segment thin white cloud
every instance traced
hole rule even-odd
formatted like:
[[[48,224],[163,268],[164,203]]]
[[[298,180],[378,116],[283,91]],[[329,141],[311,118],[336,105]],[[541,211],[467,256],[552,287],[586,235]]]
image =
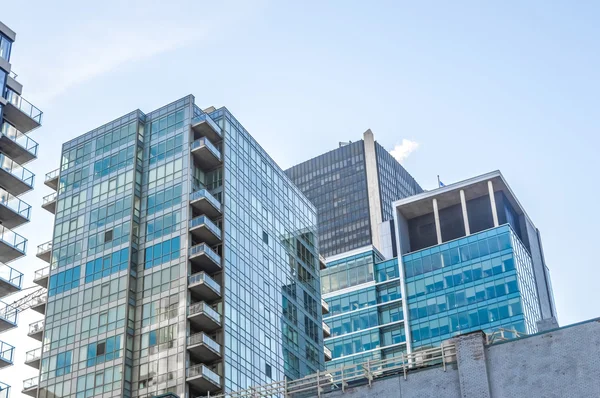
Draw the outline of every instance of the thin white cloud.
[[[418,142],[406,139],[403,139],[401,143],[396,145],[393,150],[390,151],[390,153],[399,163],[403,163],[404,160],[413,152],[417,150],[419,146]]]

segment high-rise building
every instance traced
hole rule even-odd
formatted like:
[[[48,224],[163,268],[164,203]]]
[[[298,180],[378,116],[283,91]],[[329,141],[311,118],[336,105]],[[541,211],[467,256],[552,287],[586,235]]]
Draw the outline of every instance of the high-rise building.
[[[388,225],[382,228],[382,222],[388,224],[393,218],[392,202],[422,192],[421,187],[387,150],[374,140],[373,133],[368,129],[364,134],[363,140],[347,143],[340,143],[340,147],[288,169],[286,173],[315,206],[318,214],[318,229],[321,254],[327,257],[370,245],[383,252],[388,252],[395,256],[394,239],[389,234],[390,229]]]
[[[327,258],[321,281],[323,296],[329,306],[329,315],[324,319],[331,329],[331,336],[325,340],[326,347],[331,351],[333,360],[327,363],[328,370],[345,365],[390,358],[400,354],[437,346],[453,336],[478,330],[489,333],[506,328],[505,337],[537,333],[537,321],[556,317],[549,272],[544,260],[540,235],[500,172],[494,172],[397,201],[392,204],[395,215],[395,232],[399,256],[387,259],[371,246]]]
[[[136,110],[64,144],[59,169],[47,175],[46,184],[57,190],[53,239],[40,253],[50,262],[50,269],[39,382],[38,397],[149,397],[170,393],[191,398],[268,383],[285,377],[294,379],[321,369],[324,365],[322,311],[315,208],[226,108],[201,110],[191,95],[146,114]]]
[[[13,44],[16,38],[16,33],[0,21],[0,87],[2,95],[0,97],[0,267],[0,296],[4,301],[0,301],[0,333],[16,327],[19,309],[12,305],[13,299],[6,296],[20,291],[23,283],[23,274],[8,264],[26,255],[27,239],[17,233],[14,229],[30,221],[31,206],[17,197],[33,189],[35,175],[23,166],[37,157],[38,144],[27,135],[42,124],[42,112],[22,97],[23,86],[17,81],[17,74],[13,71],[10,61]],[[10,343],[0,341],[0,369],[13,364],[14,348]],[[4,398],[8,396],[10,389],[5,378],[0,385],[0,397]]]

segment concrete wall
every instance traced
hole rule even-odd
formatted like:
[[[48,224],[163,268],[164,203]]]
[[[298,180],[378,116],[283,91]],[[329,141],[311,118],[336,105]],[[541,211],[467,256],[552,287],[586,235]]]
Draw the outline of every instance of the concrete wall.
[[[451,339],[457,348],[457,362],[448,366],[444,369],[440,366],[409,372],[406,381],[402,374],[374,380],[371,387],[364,380],[361,385],[327,393],[326,398],[361,398],[365,397],[392,398],[521,398],[585,398],[600,397],[600,318],[579,324],[551,330],[524,338],[486,345],[485,336],[482,332],[475,332]]]

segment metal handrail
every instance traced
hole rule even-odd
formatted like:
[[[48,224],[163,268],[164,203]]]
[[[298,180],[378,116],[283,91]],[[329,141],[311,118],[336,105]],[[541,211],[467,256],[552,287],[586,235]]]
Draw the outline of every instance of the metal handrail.
[[[20,110],[23,113],[29,117],[34,120],[41,125],[43,112],[28,101],[12,90],[7,87],[5,93],[5,99]]]
[[[33,187],[34,181],[34,174],[30,171],[4,154],[0,154],[0,167],[29,186]]]
[[[13,306],[1,301],[0,302],[0,318],[8,322],[16,325],[17,321],[18,309]]]
[[[525,333],[519,332],[516,329],[498,328],[491,333],[486,335],[486,344],[491,345],[498,341],[505,341],[513,339],[522,337],[526,335]],[[506,337],[505,334],[510,334],[514,335],[514,337]]]
[[[44,320],[40,320],[35,322],[34,322],[29,325],[29,330],[28,334],[31,334],[39,332],[44,330]]]
[[[0,341],[0,358],[5,361],[11,363],[13,363],[14,353],[15,347],[9,344],[2,341]]]
[[[12,210],[16,213],[22,216],[28,220],[30,219],[31,207],[30,205],[1,188],[0,189],[0,204]]]
[[[22,287],[23,273],[20,272],[7,265],[0,263],[0,279],[4,280],[17,287],[20,288]]]
[[[449,363],[456,362],[456,344],[447,344],[435,348],[416,352],[386,359],[369,361],[359,364],[346,365],[338,368],[325,371],[321,371],[303,378],[294,380],[285,380],[234,392],[212,396],[210,398],[253,398],[277,396],[292,397],[292,394],[302,393],[308,396],[320,396],[326,391],[345,390],[350,382],[364,381],[371,385],[373,380],[395,374],[403,374],[405,380],[409,371],[425,367],[441,365],[444,370]]]
[[[37,156],[37,152],[39,144],[28,136],[20,131],[15,127],[6,122],[4,122],[2,126],[1,133],[35,156]]]
[[[1,225],[0,226],[0,240],[1,240],[16,249],[24,253],[26,252],[27,239],[7,228]]]

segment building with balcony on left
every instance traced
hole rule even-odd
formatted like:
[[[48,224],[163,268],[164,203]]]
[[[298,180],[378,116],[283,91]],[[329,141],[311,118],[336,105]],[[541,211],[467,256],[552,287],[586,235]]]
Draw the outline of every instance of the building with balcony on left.
[[[16,33],[0,21],[0,87],[2,95],[0,97],[0,264],[0,333],[17,327],[19,308],[11,304],[13,301],[9,296],[22,290],[23,274],[14,267],[13,262],[26,255],[27,239],[15,231],[18,227],[30,221],[31,206],[18,197],[34,188],[34,174],[26,168],[26,164],[37,158],[38,144],[28,135],[42,124],[42,112],[36,107],[22,97],[23,87],[19,82],[10,62]],[[0,338],[0,369],[13,364],[15,347]],[[0,398],[7,397],[11,388],[0,374]]]

